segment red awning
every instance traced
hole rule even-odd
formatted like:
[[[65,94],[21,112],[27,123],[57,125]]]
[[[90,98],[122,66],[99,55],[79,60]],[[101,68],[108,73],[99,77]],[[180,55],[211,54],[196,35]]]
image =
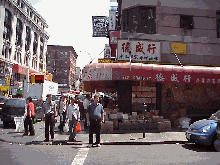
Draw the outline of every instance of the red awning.
[[[19,73],[25,75],[26,75],[26,69],[27,71],[26,67],[18,65],[19,64],[14,64],[13,67],[13,72],[15,73]],[[29,69],[29,73],[39,73],[39,72]]]
[[[83,72],[83,80],[84,82],[88,81],[93,82],[91,81],[118,80],[144,81],[159,82],[169,83],[190,84],[220,84],[220,67],[215,67],[193,66],[185,66],[165,65],[149,64],[131,63],[95,63],[93,64],[89,64],[84,67]]]

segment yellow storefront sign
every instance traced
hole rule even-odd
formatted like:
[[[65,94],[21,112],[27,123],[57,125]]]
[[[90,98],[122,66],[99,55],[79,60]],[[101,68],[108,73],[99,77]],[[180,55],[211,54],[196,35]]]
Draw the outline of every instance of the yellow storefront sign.
[[[186,44],[180,43],[171,43],[171,53],[182,54],[186,54]]]
[[[9,86],[0,86],[0,91],[9,91]]]
[[[109,59],[98,59],[98,63],[113,63],[113,60]]]

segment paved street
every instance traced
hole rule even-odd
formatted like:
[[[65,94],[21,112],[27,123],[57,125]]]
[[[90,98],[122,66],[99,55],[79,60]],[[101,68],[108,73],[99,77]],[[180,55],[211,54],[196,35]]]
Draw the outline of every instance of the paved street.
[[[58,134],[57,129],[58,123],[56,123],[55,138],[53,142],[51,141],[48,143],[43,142],[44,138],[44,122],[39,122],[35,124],[36,136],[22,136],[23,133],[16,133],[14,127],[3,128],[2,122],[0,125],[0,165],[23,164],[68,164],[72,165],[75,164],[196,164],[219,164],[218,153],[214,149],[207,147],[194,145],[186,142],[184,131],[175,131],[152,133],[146,133],[143,140],[143,133],[102,134],[101,137],[101,148],[94,147],[92,148],[87,148],[88,142],[88,131],[83,131],[77,135],[77,142],[67,142],[68,137],[67,130],[65,130],[66,133],[62,135]]]

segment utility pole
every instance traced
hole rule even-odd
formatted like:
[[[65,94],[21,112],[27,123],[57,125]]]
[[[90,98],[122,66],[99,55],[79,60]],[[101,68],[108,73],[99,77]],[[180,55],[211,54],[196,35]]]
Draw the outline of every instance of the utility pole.
[[[27,67],[26,70],[26,78],[23,82],[23,98],[25,98],[25,100],[28,96],[29,90],[29,67]]]

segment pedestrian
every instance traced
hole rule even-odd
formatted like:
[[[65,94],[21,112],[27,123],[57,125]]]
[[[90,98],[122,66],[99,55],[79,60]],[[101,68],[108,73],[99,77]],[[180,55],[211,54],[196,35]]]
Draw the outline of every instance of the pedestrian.
[[[26,115],[24,123],[25,132],[24,132],[23,136],[27,136],[28,134],[28,127],[29,125],[30,136],[34,136],[35,134],[35,132],[33,124],[34,119],[35,115],[34,104],[32,101],[32,98],[30,97],[29,96],[26,100],[27,105],[28,103],[26,111]]]
[[[67,105],[67,101],[66,97],[68,96],[62,95],[62,98],[60,102],[59,103],[59,107],[60,121],[60,125],[58,127],[60,131],[60,133],[61,135],[64,131],[64,127],[66,119],[66,115],[67,107],[68,103]]]
[[[52,96],[51,94],[47,94],[47,96],[45,97],[47,97],[46,101],[43,105],[43,111],[45,115],[45,140],[43,141],[48,142],[49,140],[49,126],[50,128],[51,139],[54,139],[54,115],[56,111],[56,105],[53,101],[52,103]]]
[[[94,100],[90,105],[89,103],[87,114],[87,122],[89,126],[89,144],[88,146],[89,148],[93,146],[93,135],[95,132],[96,136],[96,143],[95,143],[97,147],[100,147],[100,136],[101,124],[101,120],[104,124],[104,110],[102,104],[98,103],[99,101],[99,95],[95,94],[94,96]]]
[[[87,114],[87,109],[89,105],[90,101],[89,102],[90,98],[90,95],[88,94],[86,94],[86,97],[84,101],[83,102],[83,108],[84,108],[83,112],[84,126],[85,129],[88,128],[87,121],[86,112]]]
[[[77,103],[77,100],[72,97],[71,99],[71,103],[68,107],[68,111],[69,127],[69,132],[70,136],[69,137],[69,141],[76,141],[76,134],[75,132],[78,122],[80,122],[80,116],[79,107]]]

